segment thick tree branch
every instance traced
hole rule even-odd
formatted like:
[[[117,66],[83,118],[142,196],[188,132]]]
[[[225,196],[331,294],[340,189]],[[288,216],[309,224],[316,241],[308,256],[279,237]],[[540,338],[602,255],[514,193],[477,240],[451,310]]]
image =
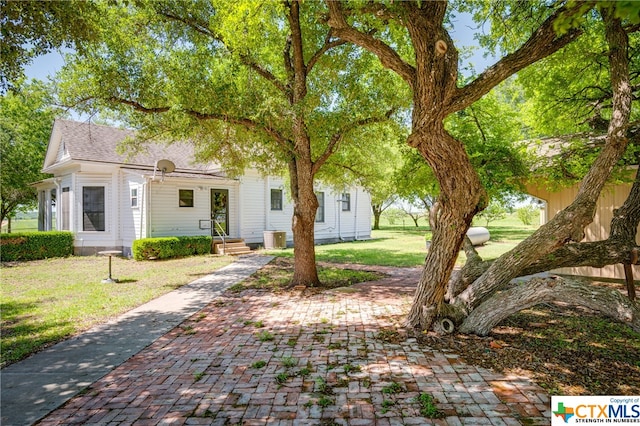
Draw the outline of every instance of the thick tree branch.
[[[166,9],[157,9],[157,13],[166,18],[173,21],[179,22],[187,26],[197,32],[208,37],[220,42],[220,43],[225,44],[221,36],[218,34],[212,31],[207,22],[203,20],[199,20],[198,18],[194,16],[186,17],[175,14],[171,11]]]
[[[388,120],[395,110],[396,109],[390,109],[383,117],[370,117],[353,122],[346,125],[340,130],[333,134],[323,153],[314,161],[313,168],[314,175],[327,160],[338,148],[339,144],[343,139],[345,135],[356,128],[376,123],[380,123]]]
[[[334,30],[334,35],[342,39],[353,43],[367,49],[376,55],[384,66],[398,73],[409,85],[413,89],[415,86],[416,71],[414,67],[402,60],[396,51],[382,41],[375,38],[371,35],[360,32],[348,24],[343,11],[341,2],[336,0],[327,0],[326,3],[329,10],[329,19],[328,23]]]
[[[638,24],[636,24],[628,25],[624,27],[625,31],[629,34],[631,33],[640,31],[640,23]]]
[[[161,113],[168,112],[171,108],[166,106],[162,107],[147,107],[140,103],[132,100],[111,96],[106,100],[113,103],[117,103],[129,106],[137,111],[150,114],[157,113]]]
[[[302,30],[300,25],[299,6],[298,1],[284,1],[288,11],[287,16],[291,32],[291,45],[293,54],[292,63],[294,74],[294,79],[293,83],[294,87],[293,95],[294,97],[293,101],[295,104],[299,100],[304,98],[307,92],[306,84],[307,72],[307,68],[304,62],[304,54]]]
[[[256,131],[261,131],[265,133],[269,136],[288,152],[292,152],[292,144],[278,130],[250,119],[242,117],[235,117],[220,113],[205,113],[193,110],[185,109],[182,112],[199,120],[216,120],[241,126],[249,130]],[[166,106],[160,107],[147,107],[136,101],[111,96],[108,101],[130,106],[135,110],[139,112],[151,114],[168,112],[171,108]]]
[[[283,52],[283,62],[285,70],[287,76],[287,80],[289,83],[288,88],[290,93],[291,86],[290,88],[290,84],[294,79],[294,72],[293,65],[291,59],[291,43],[292,45],[291,34],[287,38]],[[289,92],[290,102],[292,99]]]
[[[337,39],[332,40],[332,34],[333,30],[330,29],[325,39],[324,43],[318,51],[316,51],[307,64],[307,72],[311,72],[317,61],[329,50],[333,48],[348,43],[345,40]]]
[[[629,326],[634,330],[640,332],[640,306],[616,290],[589,285],[574,279],[554,277],[545,279],[537,278],[523,284],[516,285],[494,296],[474,309],[461,325],[460,332],[487,335],[500,321],[517,312],[540,303],[557,301],[577,306],[583,306],[602,313]]]
[[[623,205],[614,210],[614,216],[611,222],[611,231],[608,239],[602,241],[574,243],[563,246],[535,261],[521,271],[519,276],[525,276],[548,271],[563,267],[594,267],[599,268],[610,265],[619,264],[640,264],[640,260],[633,255],[634,250],[640,251],[636,241],[636,234],[640,220],[640,173],[636,172],[636,178],[629,194]],[[480,261],[467,255],[468,259],[460,272],[452,276],[449,285],[447,300],[452,300],[486,271],[493,262],[489,261]]]
[[[474,80],[465,86],[458,89],[449,104],[445,106],[446,115],[463,109],[478,100],[505,79],[539,60],[552,54],[568,44],[580,35],[582,31],[578,29],[573,29],[561,36],[557,36],[553,26],[556,21],[581,12],[582,4],[579,2],[570,9],[562,7],[555,11],[530,37],[519,49],[503,58],[487,69]]]
[[[287,89],[285,85],[273,74],[259,64],[255,62],[252,58],[247,55],[239,55],[240,60],[247,66],[252,69],[265,79],[273,84],[279,91],[283,93],[287,93]]]
[[[193,30],[214,40],[222,44],[227,48],[229,52],[233,53],[234,51],[225,41],[222,35],[215,32],[210,29],[208,22],[200,20],[194,16],[186,17],[178,15],[166,9],[162,9],[157,12],[162,16],[170,20],[182,23]],[[252,69],[265,79],[270,82],[281,92],[286,93],[286,87],[277,77],[255,61],[249,55],[238,53],[238,57],[244,65]]]

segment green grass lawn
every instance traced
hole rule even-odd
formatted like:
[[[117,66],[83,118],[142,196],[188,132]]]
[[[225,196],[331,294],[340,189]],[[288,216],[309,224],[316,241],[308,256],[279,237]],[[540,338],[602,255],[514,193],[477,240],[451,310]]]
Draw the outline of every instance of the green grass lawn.
[[[102,285],[101,280],[108,275],[108,259],[102,256],[74,257],[14,263],[9,266],[4,264],[1,270],[2,288],[0,307],[2,314],[0,323],[1,337],[1,366],[21,359],[33,352],[123,313],[161,295],[177,288],[232,262],[231,257],[216,257],[209,255],[170,260],[141,262],[120,258],[113,258],[112,268],[114,277],[120,279],[119,283]]]
[[[12,232],[27,232],[38,231],[38,224],[37,219],[17,219],[13,218],[11,223],[12,227]],[[7,223],[5,222],[1,228],[1,232],[7,232]]]
[[[425,236],[431,234],[427,227],[408,226],[406,221],[404,226],[400,225],[390,226],[383,221],[380,230],[372,231],[372,240],[322,245],[316,247],[316,255],[318,261],[342,263],[352,263],[400,267],[412,267],[422,265],[426,254]],[[491,236],[490,241],[484,245],[476,248],[480,256],[486,260],[495,259],[513,248],[521,241],[534,232],[537,227],[522,225],[515,217],[508,217],[502,220],[493,222],[487,227]],[[293,256],[293,249],[289,249],[268,251],[278,256]],[[464,265],[466,257],[462,251],[457,261],[458,265]]]
[[[113,258],[113,276],[122,281],[116,284],[102,284],[101,279],[107,276],[107,258],[91,256],[5,264],[0,271],[2,281],[0,330],[2,334],[1,366],[12,363],[46,346],[103,322],[230,263],[232,259],[228,257],[202,256],[162,261],[142,262],[119,258]],[[426,254],[425,236],[428,232],[426,227],[392,226],[383,223],[383,229],[372,232],[372,240],[317,246],[317,261],[405,267],[422,266]],[[490,223],[491,241],[477,250],[484,259],[496,258],[533,232],[536,228],[523,226],[512,218]],[[268,251],[278,256],[293,256],[293,249]],[[464,254],[461,253],[458,263],[464,263]],[[349,276],[340,279],[354,279]]]

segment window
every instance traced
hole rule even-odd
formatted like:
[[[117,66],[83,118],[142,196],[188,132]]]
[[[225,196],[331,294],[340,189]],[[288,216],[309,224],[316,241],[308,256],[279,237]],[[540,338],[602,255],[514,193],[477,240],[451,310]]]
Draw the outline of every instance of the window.
[[[83,187],[83,231],[105,231],[105,188],[102,186],[89,186],[87,187]]]
[[[341,195],[342,207],[342,211],[350,211],[350,193],[344,193]]]
[[[138,188],[131,188],[130,191],[130,204],[131,208],[135,208],[139,207],[138,200]]]
[[[271,210],[274,211],[279,211],[283,210],[283,191],[280,189],[271,189],[271,197],[270,195],[271,203]]]
[[[184,189],[180,189],[179,192],[179,207],[194,207],[194,191],[192,190]]]
[[[318,200],[318,204],[319,204],[316,214],[315,222],[324,222],[325,220],[325,201],[324,192],[316,192],[316,196]]]
[[[62,187],[62,197],[60,205],[61,225],[61,230],[70,230],[70,187]]]

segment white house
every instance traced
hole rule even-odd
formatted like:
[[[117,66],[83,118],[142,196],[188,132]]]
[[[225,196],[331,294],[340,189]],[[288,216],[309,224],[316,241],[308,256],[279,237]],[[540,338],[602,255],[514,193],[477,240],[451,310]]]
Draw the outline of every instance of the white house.
[[[57,119],[54,124],[42,171],[54,176],[35,184],[39,198],[39,230],[68,230],[75,233],[75,254],[93,254],[104,249],[119,249],[129,256],[133,240],[147,237],[213,235],[211,225],[214,218],[229,238],[241,239],[253,247],[264,245],[264,231],[286,231],[287,244],[292,245],[291,222],[293,211],[286,181],[280,177],[264,176],[250,169],[240,178],[229,178],[216,164],[198,164],[193,161],[193,148],[186,143],[150,144],[145,152],[129,158],[116,152],[117,144],[135,132],[106,126]],[[363,189],[354,187],[338,192],[318,184],[317,194],[320,205],[316,218],[315,236],[317,243],[342,240],[365,239],[370,237],[371,221],[370,196]]]

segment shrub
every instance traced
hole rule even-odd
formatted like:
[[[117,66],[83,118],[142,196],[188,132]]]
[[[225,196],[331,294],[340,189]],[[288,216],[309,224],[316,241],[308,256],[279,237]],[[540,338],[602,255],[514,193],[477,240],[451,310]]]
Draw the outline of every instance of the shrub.
[[[516,210],[517,215],[521,222],[525,225],[532,225],[534,221],[539,215],[539,208],[533,205],[529,204],[521,207]]]
[[[476,217],[485,221],[485,226],[489,226],[490,222],[506,218],[507,213],[507,209],[500,203],[495,201],[489,203],[486,209],[479,213]]]
[[[209,236],[184,236],[182,237],[163,237],[139,239],[134,241],[132,247],[133,256],[135,260],[142,260],[163,259],[211,253],[212,238]]]
[[[74,247],[74,237],[71,232],[63,231],[48,231],[44,232],[27,232],[0,234],[0,259],[3,261],[15,261],[34,260],[57,257],[65,257],[73,255]]]

